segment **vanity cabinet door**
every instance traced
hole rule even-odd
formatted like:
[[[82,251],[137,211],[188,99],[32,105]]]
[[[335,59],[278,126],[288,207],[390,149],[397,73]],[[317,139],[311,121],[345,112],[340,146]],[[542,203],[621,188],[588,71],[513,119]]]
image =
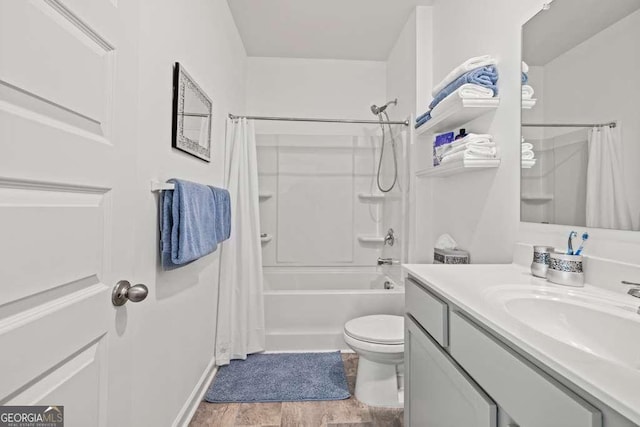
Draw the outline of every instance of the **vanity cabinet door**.
[[[602,427],[602,415],[597,409],[527,361],[483,330],[461,313],[452,311],[450,321],[450,346],[451,354],[455,359],[499,404],[505,410],[515,419],[520,427]]]
[[[409,427],[458,427],[462,426],[485,427],[497,427],[497,406],[457,365],[410,316],[406,316],[405,321],[405,425]]]

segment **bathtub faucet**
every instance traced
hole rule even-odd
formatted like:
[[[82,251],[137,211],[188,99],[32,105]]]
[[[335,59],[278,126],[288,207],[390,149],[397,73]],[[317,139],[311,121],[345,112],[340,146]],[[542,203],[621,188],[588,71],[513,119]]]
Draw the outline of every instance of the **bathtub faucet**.
[[[379,257],[377,260],[377,265],[389,265],[398,264],[398,261],[391,258],[383,258]]]

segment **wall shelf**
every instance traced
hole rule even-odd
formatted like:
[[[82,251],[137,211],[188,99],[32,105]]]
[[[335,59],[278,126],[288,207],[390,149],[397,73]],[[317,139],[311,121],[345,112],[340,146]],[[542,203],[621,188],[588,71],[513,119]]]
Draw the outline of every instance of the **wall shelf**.
[[[472,99],[470,98],[459,98],[436,117],[433,118],[415,130],[418,136],[423,134],[454,130],[484,114],[497,108],[499,104],[499,98]]]
[[[385,197],[383,193],[358,193],[358,198],[369,201],[382,201]]]
[[[553,200],[555,195],[551,194],[525,194],[527,193],[521,195],[521,201],[525,202],[536,203],[545,203]]]
[[[374,243],[379,244],[383,244],[385,240],[385,238],[381,236],[370,236],[360,235],[356,237],[358,238],[358,240],[362,243],[366,243],[370,244]]]
[[[273,193],[269,192],[265,192],[263,193],[259,193],[259,200],[262,201],[269,199],[272,197],[273,197]]]
[[[497,159],[467,160],[462,159],[450,162],[434,167],[423,169],[416,172],[416,177],[444,177],[457,174],[482,170],[499,167],[501,160]]]

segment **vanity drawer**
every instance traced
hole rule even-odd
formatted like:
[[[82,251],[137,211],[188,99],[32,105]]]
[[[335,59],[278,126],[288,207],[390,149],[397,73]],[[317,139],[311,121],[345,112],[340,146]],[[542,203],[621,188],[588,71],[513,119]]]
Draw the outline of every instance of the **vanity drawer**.
[[[598,410],[507,347],[495,338],[489,335],[458,311],[452,311],[450,322],[450,352],[455,359],[483,388],[520,426],[535,427],[553,426],[572,427],[602,427],[602,416]]]
[[[432,293],[419,283],[412,278],[408,278],[406,282],[405,297],[405,309],[431,336],[437,342],[443,347],[448,347],[448,308],[447,304]]]

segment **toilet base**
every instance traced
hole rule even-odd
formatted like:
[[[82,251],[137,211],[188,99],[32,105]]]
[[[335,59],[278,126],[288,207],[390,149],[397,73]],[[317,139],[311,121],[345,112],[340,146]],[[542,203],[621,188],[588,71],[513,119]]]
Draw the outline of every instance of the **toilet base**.
[[[403,408],[403,390],[399,389],[398,382],[397,365],[393,364],[385,364],[371,361],[360,356],[358,364],[358,370],[356,379],[355,396],[357,400],[367,405],[376,407]]]

